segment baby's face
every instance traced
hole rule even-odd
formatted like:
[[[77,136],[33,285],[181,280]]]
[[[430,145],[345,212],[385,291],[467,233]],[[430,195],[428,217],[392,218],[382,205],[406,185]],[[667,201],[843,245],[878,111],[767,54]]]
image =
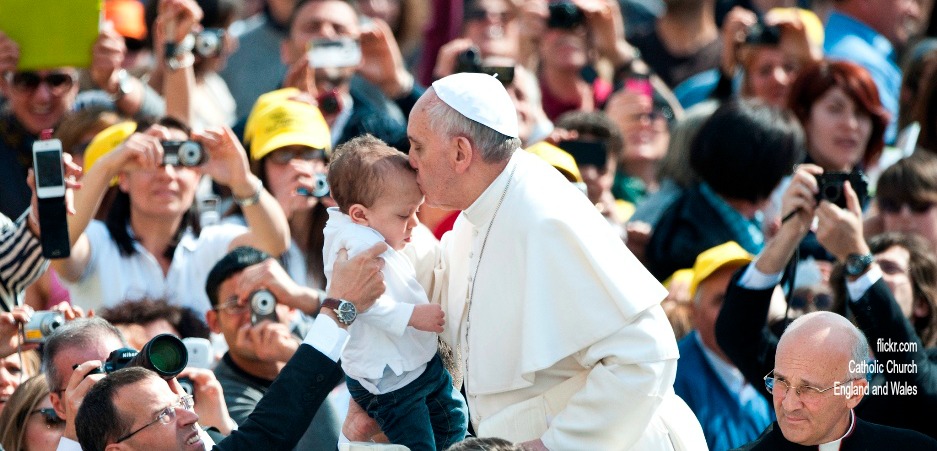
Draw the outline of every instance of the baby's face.
[[[417,213],[423,202],[423,196],[416,182],[416,175],[410,171],[398,171],[393,180],[386,183],[381,194],[368,210],[368,225],[379,232],[384,238],[387,244],[397,251],[403,249],[407,243],[411,241],[412,230],[418,224]]]

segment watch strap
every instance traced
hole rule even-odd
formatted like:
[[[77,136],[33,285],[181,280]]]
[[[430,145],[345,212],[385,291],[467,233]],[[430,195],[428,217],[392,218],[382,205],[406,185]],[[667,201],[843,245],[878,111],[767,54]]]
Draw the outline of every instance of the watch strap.
[[[254,205],[258,203],[260,199],[261,193],[263,189],[263,184],[260,179],[256,179],[254,183],[254,193],[250,196],[245,198],[233,197],[234,202],[241,207],[245,207]]]
[[[859,276],[866,272],[866,271],[871,265],[874,260],[872,254],[870,253],[865,255],[855,254],[850,254],[847,258],[844,267],[846,274],[853,277]]]

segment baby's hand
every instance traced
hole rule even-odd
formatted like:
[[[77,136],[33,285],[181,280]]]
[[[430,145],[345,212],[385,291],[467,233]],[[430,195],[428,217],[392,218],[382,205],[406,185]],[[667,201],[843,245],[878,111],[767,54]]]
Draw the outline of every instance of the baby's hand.
[[[408,325],[413,327],[418,330],[438,333],[442,333],[445,322],[444,314],[440,305],[436,304],[424,304],[415,306]]]

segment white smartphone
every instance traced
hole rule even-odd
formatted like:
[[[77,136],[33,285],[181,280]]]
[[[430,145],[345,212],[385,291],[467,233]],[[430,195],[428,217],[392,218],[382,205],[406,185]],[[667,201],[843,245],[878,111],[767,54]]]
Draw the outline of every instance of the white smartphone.
[[[188,362],[187,366],[197,368],[212,369],[214,366],[214,357],[211,342],[207,339],[195,337],[187,337],[182,340],[188,352]]]
[[[36,141],[33,146],[33,159],[36,184],[37,198],[42,199],[64,197],[66,189],[65,184],[61,141],[57,139],[44,140]]]
[[[310,67],[315,68],[332,68],[355,67],[360,64],[362,57],[360,45],[357,40],[350,38],[340,38],[335,40],[327,39],[315,39],[309,44],[308,56]]]

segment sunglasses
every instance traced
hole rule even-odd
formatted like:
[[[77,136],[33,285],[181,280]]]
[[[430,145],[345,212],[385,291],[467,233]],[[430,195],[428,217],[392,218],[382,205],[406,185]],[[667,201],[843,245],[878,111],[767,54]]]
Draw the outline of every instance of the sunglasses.
[[[31,411],[30,414],[40,414],[43,418],[48,429],[49,428],[56,427],[64,425],[65,420],[59,417],[53,408],[43,408]]]
[[[75,81],[71,74],[62,72],[55,72],[49,73],[43,76],[35,72],[16,72],[7,74],[7,82],[12,86],[14,90],[24,93],[33,93],[42,83],[46,84],[54,95],[61,95],[71,89]]]
[[[326,160],[326,154],[324,150],[311,148],[303,148],[302,150],[294,149],[279,149],[272,152],[267,157],[270,162],[280,165],[285,165],[295,159],[307,161],[318,160]]]
[[[803,294],[794,294],[791,299],[789,304],[791,308],[798,309],[805,309],[811,305],[815,306],[819,310],[829,310],[832,305],[832,295],[825,293],[818,293],[811,297]]]
[[[464,16],[463,20],[467,22],[470,21],[482,21],[486,20],[490,17],[494,18],[497,22],[507,22],[513,19],[513,14],[507,11],[492,11],[490,12],[484,9],[474,8],[464,12]]]
[[[879,207],[882,212],[893,214],[900,214],[903,205],[907,205],[911,212],[917,214],[922,214],[928,212],[935,204],[935,202],[929,201],[908,200],[904,202],[879,198],[878,203]]]

